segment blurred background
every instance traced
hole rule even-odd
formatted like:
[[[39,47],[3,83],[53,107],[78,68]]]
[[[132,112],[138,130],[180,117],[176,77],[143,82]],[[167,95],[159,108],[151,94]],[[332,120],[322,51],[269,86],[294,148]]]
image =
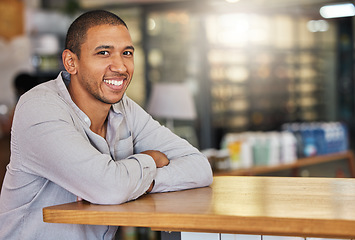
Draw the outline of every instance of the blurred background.
[[[14,80],[22,73],[31,75],[31,80],[22,80],[28,89],[39,83],[55,78],[62,69],[61,54],[67,29],[72,21],[83,12],[94,9],[105,9],[120,15],[127,23],[136,48],[134,77],[127,94],[165,125],[165,123],[200,149],[220,149],[226,134],[232,133],[268,131],[281,131],[284,123],[339,122],[346,124],[349,138],[349,149],[352,145],[352,136],[355,128],[354,115],[354,70],[353,7],[352,1],[343,2],[332,0],[167,0],[67,0],[63,1],[45,0],[0,0],[0,68],[1,72],[0,87],[0,118],[2,125],[0,136],[5,137],[9,135],[12,111],[20,94],[27,90],[19,90]],[[182,84],[193,106],[182,111],[172,108],[181,104],[178,99],[164,100],[158,96],[171,95],[152,90],[159,85]],[[332,16],[321,15],[321,7],[340,3],[351,5],[349,10],[341,9],[339,16],[333,8]],[[173,102],[172,106],[161,106],[152,101],[152,92],[158,94],[157,102]],[[170,109],[174,116],[161,109]]]
[[[339,122],[346,124],[351,149],[354,129],[354,67],[353,10],[340,10],[341,15],[350,11],[349,16],[321,16],[321,8],[327,5],[343,3],[353,6],[352,1],[344,2],[327,0],[184,0],[179,1],[167,0],[67,0],[63,1],[45,0],[0,0],[0,72],[0,119],[2,123],[1,137],[8,136],[11,123],[11,114],[19,95],[26,90],[19,90],[15,83],[20,74],[26,73],[31,77],[21,81],[29,88],[39,83],[55,78],[62,69],[61,54],[67,29],[72,21],[84,11],[101,8],[114,12],[123,18],[127,23],[136,48],[134,77],[127,94],[165,125],[165,123],[200,149],[220,149],[226,134],[232,133],[268,131],[281,131],[284,123]],[[181,111],[173,109],[175,116],[168,112],[161,112],[164,107],[155,103],[149,104],[158,85],[181,84],[189,94],[191,107]],[[158,95],[158,103],[168,101],[159,98],[168,95],[164,91]],[[175,106],[188,104],[171,99]]]
[[[19,95],[36,84],[55,78],[62,69],[61,54],[67,29],[72,21],[83,12],[94,9],[105,9],[120,15],[127,23],[136,48],[134,77],[127,94],[155,117],[200,149],[221,149],[226,142],[226,135],[233,133],[283,131],[286,123],[313,123],[334,122],[344,124],[348,139],[348,148],[352,149],[355,126],[354,117],[354,55],[353,22],[354,8],[353,1],[323,0],[162,0],[23,0],[0,0],[0,72],[0,119],[2,126],[0,135],[6,144],[10,130],[12,112]],[[165,100],[168,85],[173,85],[171,92],[177,92],[177,85],[183,87],[187,100],[180,103],[181,98]],[[341,9],[339,16],[334,7],[328,14],[324,6],[341,3],[348,5],[349,9]],[[9,157],[4,153],[8,146],[4,146],[1,154]],[[169,103],[173,105],[162,106],[158,103]],[[23,80],[23,74],[27,74],[27,80]]]
[[[291,162],[301,158],[332,154],[354,149],[355,114],[354,79],[354,1],[326,0],[104,0],[0,0],[0,121],[2,127],[0,131],[1,181],[9,158],[9,140],[12,112],[19,96],[25,91],[37,84],[55,78],[62,69],[61,57],[66,31],[72,21],[83,12],[94,9],[105,9],[116,13],[126,21],[136,48],[135,59],[135,73],[127,94],[156,118],[181,136],[188,140],[212,159],[222,160],[221,164],[214,166],[218,170],[226,170],[264,165],[283,165],[288,158],[284,156],[273,160],[271,156],[273,142],[280,156],[282,144],[291,141]],[[305,176],[352,176],[347,161],[314,166],[300,172]],[[286,131],[293,133],[292,139],[279,135],[273,138],[267,133],[282,134]],[[249,159],[245,164],[233,164],[233,153],[240,162]],[[268,156],[268,161],[257,162],[256,155],[264,159]],[[338,6],[327,6],[334,4],[344,4],[342,8]],[[261,139],[264,145],[255,146]],[[278,139],[277,144],[271,140]]]

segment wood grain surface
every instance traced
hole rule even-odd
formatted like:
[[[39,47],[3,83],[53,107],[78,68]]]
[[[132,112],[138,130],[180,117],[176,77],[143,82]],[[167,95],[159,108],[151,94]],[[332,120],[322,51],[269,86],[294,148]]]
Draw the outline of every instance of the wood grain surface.
[[[227,176],[223,177],[214,177],[214,183],[209,187],[176,192],[149,194],[143,196],[137,200],[119,205],[96,205],[85,202],[78,202],[44,208],[43,212],[44,222],[61,223],[150,227],[154,230],[210,232],[267,235],[348,238],[355,238],[355,180],[348,178],[341,179],[329,178],[305,178],[271,177]]]

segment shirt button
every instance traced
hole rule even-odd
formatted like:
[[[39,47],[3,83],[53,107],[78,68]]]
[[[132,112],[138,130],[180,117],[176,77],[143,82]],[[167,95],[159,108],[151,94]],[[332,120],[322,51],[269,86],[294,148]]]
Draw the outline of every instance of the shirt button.
[[[84,120],[87,124],[90,124],[90,119],[87,117],[85,117]]]

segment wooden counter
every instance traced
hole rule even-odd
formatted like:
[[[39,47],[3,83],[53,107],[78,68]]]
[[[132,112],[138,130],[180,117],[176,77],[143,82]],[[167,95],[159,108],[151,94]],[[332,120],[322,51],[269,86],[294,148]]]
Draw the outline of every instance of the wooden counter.
[[[149,194],[143,196],[137,200],[120,205],[95,205],[85,202],[78,202],[43,208],[44,222],[60,223],[106,225],[149,227],[155,230],[231,233],[262,235],[275,235],[312,237],[355,238],[355,179],[313,178],[244,177],[230,177],[215,177],[211,187],[167,193]]]

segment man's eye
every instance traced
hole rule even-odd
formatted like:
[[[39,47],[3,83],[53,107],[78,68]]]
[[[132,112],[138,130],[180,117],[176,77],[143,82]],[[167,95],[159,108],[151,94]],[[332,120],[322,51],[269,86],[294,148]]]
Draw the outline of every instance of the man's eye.
[[[129,51],[125,51],[123,54],[127,56],[133,56],[133,52]]]
[[[97,53],[100,55],[109,55],[109,52],[107,51],[101,51]]]

